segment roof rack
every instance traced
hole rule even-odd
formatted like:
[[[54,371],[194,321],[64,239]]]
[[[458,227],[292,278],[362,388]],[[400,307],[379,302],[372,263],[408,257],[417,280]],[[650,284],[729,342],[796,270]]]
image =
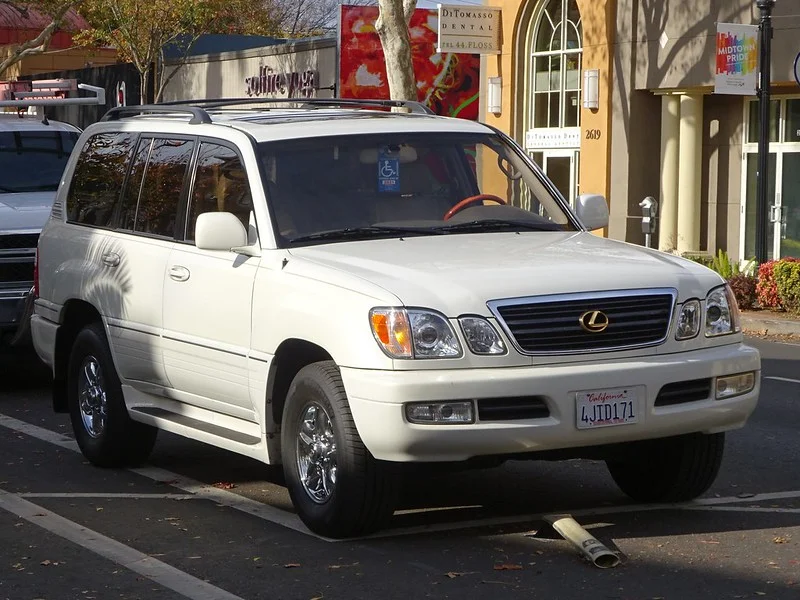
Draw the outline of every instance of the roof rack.
[[[142,105],[124,106],[112,108],[102,117],[101,121],[115,121],[126,117],[143,114],[171,114],[180,113],[192,115],[189,124],[203,124],[212,123],[212,119],[206,111],[197,106],[183,106],[163,104],[156,104],[152,105]]]
[[[0,107],[14,107],[19,108],[72,105],[105,105],[105,89],[87,84],[78,84],[76,79],[51,79],[49,80],[27,81],[0,81]],[[68,92],[79,89],[94,93],[94,96],[76,97],[68,97]]]
[[[328,98],[265,98],[244,97],[240,98],[227,98],[171,101],[161,103],[155,106],[172,106],[191,105],[208,109],[250,104],[298,104],[300,108],[334,107],[355,108],[408,108],[411,113],[431,115],[435,114],[430,108],[417,101],[374,99]]]

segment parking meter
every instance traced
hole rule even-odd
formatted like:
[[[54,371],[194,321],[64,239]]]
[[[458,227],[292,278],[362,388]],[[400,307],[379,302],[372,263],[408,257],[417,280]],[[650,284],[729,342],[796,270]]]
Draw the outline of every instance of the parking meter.
[[[638,203],[642,210],[642,230],[645,235],[645,246],[649,248],[651,245],[651,234],[656,231],[657,219],[658,203],[652,196],[648,196],[642,202]]]

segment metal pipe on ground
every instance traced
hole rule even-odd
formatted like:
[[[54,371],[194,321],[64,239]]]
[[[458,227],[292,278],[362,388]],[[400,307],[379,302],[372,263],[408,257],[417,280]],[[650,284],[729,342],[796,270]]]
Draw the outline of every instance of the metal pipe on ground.
[[[558,533],[577,548],[582,556],[598,568],[611,568],[620,564],[620,559],[618,555],[609,549],[587,531],[569,515],[545,515],[544,520]]]

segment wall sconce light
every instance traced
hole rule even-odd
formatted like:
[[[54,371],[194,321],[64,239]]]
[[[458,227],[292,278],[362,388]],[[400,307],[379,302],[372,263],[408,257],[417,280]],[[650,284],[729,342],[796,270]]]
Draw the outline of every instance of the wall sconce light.
[[[599,107],[599,69],[589,69],[584,71],[583,105],[584,108],[593,110],[597,110]]]
[[[497,115],[501,113],[502,105],[502,77],[488,77],[487,94],[487,112]]]

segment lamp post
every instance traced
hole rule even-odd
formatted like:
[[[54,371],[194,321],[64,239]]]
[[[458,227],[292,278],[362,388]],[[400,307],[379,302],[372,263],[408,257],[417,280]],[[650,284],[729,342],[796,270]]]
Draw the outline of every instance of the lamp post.
[[[771,51],[772,27],[771,16],[776,0],[755,0],[760,13],[759,33],[760,49],[760,64],[758,96],[759,100],[759,125],[757,187],[756,208],[755,257],[758,264],[766,262],[768,251],[767,245],[769,221],[768,216],[768,199],[769,153],[770,133],[769,129],[771,66]]]

